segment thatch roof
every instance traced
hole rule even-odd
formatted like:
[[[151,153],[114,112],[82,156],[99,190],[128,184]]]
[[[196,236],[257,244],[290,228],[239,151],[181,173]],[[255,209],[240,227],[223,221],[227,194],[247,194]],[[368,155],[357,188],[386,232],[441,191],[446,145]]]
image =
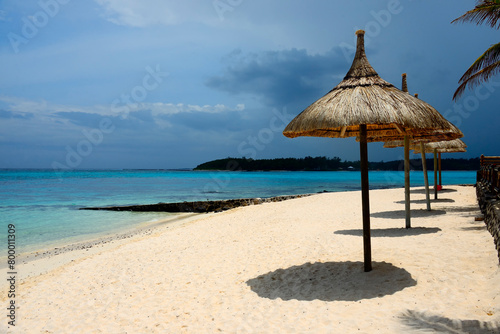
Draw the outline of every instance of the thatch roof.
[[[425,153],[433,153],[436,148],[438,153],[447,153],[466,152],[467,145],[460,139],[450,141],[446,141],[427,143],[425,146]],[[415,154],[421,154],[420,146],[415,146],[417,147],[413,148]]]
[[[425,153],[433,153],[436,147],[438,153],[443,153],[466,152],[467,145],[463,141],[459,139],[449,141],[431,142],[425,144]],[[403,141],[391,141],[383,143],[385,148],[393,148],[405,146],[404,145]],[[414,154],[421,154],[420,146],[418,142],[411,142],[410,149],[414,150]]]
[[[429,104],[410,95],[400,90],[380,77],[367,60],[364,47],[364,31],[360,30],[356,32],[358,40],[356,54],[351,67],[344,79],[328,93],[307,108],[290,122],[283,132],[285,136],[293,138],[298,136],[345,137],[359,136],[359,125],[366,124],[368,141],[382,141],[402,139],[405,134],[413,139],[428,140],[447,140],[462,137],[462,133],[457,128],[450,128],[450,123]]]

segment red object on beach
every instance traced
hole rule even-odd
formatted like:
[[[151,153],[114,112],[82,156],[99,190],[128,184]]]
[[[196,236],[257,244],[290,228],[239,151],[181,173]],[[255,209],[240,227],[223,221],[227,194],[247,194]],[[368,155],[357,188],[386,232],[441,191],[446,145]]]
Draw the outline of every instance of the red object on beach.
[[[437,185],[437,189],[438,191],[442,190],[442,186],[441,185]]]

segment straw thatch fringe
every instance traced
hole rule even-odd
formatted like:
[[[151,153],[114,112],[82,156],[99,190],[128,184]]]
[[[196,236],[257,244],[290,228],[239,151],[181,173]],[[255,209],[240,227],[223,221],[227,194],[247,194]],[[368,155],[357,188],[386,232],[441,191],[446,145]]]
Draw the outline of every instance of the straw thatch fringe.
[[[425,153],[433,153],[435,148],[438,153],[447,153],[466,152],[467,145],[463,141],[459,139],[455,139],[456,140],[434,142],[430,142],[426,143],[425,149]],[[397,141],[388,141],[384,143],[384,148],[393,148],[405,146],[404,145],[403,141],[395,140]],[[411,142],[410,149],[414,150],[414,154],[420,154],[421,150],[419,142]]]
[[[466,152],[467,145],[460,139],[450,141],[434,142],[426,144],[425,153],[433,153],[435,148],[438,153],[449,153]],[[421,153],[420,147],[415,147],[414,150],[415,154]]]

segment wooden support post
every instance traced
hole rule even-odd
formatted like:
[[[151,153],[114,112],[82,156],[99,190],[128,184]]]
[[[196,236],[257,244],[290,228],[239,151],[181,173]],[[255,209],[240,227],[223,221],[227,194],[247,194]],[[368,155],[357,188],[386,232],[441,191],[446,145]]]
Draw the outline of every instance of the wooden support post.
[[[433,152],[434,160],[434,199],[437,200],[438,198],[438,189],[437,170],[438,165],[437,160],[437,150],[435,147]]]
[[[362,198],[362,206],[363,228],[364,261],[364,271],[368,272],[372,270],[371,255],[371,241],[370,220],[369,197],[369,189],[368,166],[367,137],[367,126],[363,123],[360,127],[360,154],[361,176]]]
[[[404,167],[405,189],[405,215],[406,225],[405,223],[406,228],[411,228],[411,222],[410,199],[410,174],[409,151],[409,136],[405,134],[404,139]]]
[[[441,167],[441,153],[440,151],[438,155],[439,157],[438,167],[439,171],[439,184],[442,188],[442,182]]]
[[[431,209],[430,203],[429,184],[428,178],[426,161],[425,152],[425,146],[423,142],[420,143],[423,169],[425,186],[426,200],[427,206],[427,210],[430,211]]]
[[[340,137],[343,138],[345,137],[345,133],[347,128],[347,126],[343,126],[340,133]]]

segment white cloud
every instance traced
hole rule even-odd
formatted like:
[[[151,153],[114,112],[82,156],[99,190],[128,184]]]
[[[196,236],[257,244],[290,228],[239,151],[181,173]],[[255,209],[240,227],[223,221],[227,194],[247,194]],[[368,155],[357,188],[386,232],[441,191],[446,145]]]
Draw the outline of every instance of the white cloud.
[[[239,104],[234,107],[229,107],[222,104],[212,105],[203,105],[177,104],[157,102],[153,103],[138,103],[129,106],[121,104],[120,108],[114,108],[110,105],[78,106],[72,105],[54,104],[44,100],[34,101],[15,97],[5,96],[0,96],[0,109],[4,109],[10,111],[20,113],[30,113],[41,116],[52,115],[63,112],[76,112],[106,116],[123,116],[125,119],[130,112],[141,111],[151,111],[153,116],[168,115],[183,113],[203,113],[216,114],[226,112],[239,112],[245,109],[245,104]]]
[[[213,105],[215,106],[207,105],[200,106],[198,105],[173,104],[167,103],[145,103],[138,106],[137,110],[151,110],[154,115],[163,115],[183,113],[189,112],[208,113],[212,114],[235,111],[241,111],[245,109],[245,107],[242,103],[233,108],[221,104]]]
[[[43,100],[39,101],[32,101],[20,98],[14,97],[4,96],[0,96],[0,101],[7,105],[7,108],[3,107],[9,111],[25,113],[26,112],[32,113],[36,113],[43,112],[47,110],[47,102]]]
[[[122,0],[95,0],[104,10],[103,16],[109,21],[119,25],[126,25],[136,27],[142,27],[159,24],[164,25],[173,25],[188,21],[193,22],[206,22],[214,21],[218,19],[217,13],[213,7],[211,1],[199,0]]]

